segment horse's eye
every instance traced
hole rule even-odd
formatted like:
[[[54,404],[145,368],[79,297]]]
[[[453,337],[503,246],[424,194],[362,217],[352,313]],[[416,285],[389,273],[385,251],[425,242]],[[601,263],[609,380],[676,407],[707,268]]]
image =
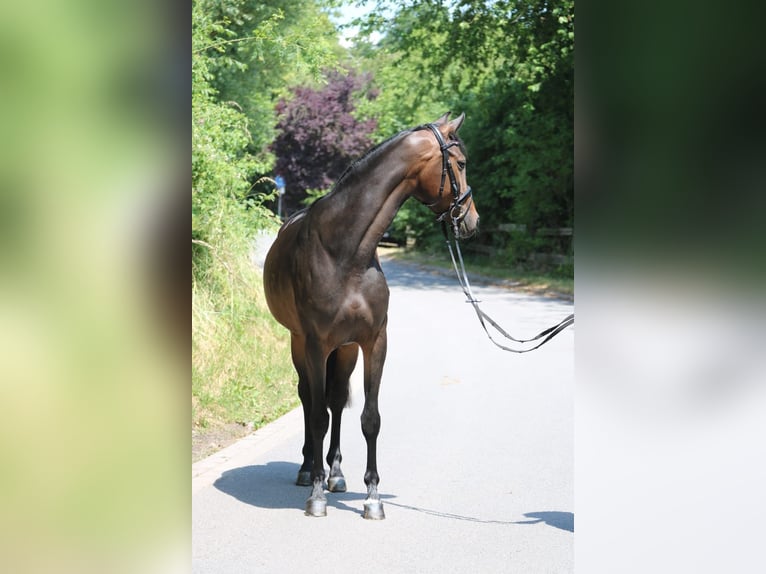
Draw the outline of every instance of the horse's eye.
[[[467,164],[463,161],[458,161],[457,164],[460,171],[462,171],[465,169],[466,165]]]

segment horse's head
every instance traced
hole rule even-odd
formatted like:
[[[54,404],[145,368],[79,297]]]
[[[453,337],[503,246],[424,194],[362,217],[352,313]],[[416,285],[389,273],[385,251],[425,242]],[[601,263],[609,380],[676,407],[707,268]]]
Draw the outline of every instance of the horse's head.
[[[438,221],[444,221],[450,225],[457,237],[462,238],[469,237],[475,233],[478,227],[479,217],[470,187],[466,179],[466,155],[464,146],[456,134],[464,119],[464,113],[449,122],[449,111],[433,123],[418,131],[422,162],[417,176],[418,184],[415,196],[435,213]]]

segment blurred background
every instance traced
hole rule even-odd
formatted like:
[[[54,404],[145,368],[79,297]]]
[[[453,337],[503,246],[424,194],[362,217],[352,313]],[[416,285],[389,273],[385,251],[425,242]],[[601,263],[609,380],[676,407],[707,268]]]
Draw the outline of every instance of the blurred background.
[[[0,337],[0,569],[9,572],[139,572],[188,570],[188,415],[189,339],[188,253],[183,230],[188,229],[190,38],[188,6],[177,3],[88,1],[4,3],[0,11]]]
[[[754,572],[765,568],[758,541],[764,539],[766,456],[766,358],[764,354],[764,226],[760,218],[766,206],[766,127],[759,109],[764,87],[764,54],[758,47],[756,24],[764,9],[744,4],[614,2],[579,3],[577,12],[575,156],[577,241],[576,282],[577,315],[576,372],[576,540],[577,572]]]

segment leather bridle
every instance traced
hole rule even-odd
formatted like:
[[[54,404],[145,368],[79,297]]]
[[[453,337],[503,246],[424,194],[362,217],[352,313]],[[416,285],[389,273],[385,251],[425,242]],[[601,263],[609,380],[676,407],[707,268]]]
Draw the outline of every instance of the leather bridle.
[[[435,136],[439,145],[442,156],[442,169],[440,185],[437,201],[426,205],[431,208],[440,201],[443,195],[447,175],[449,178],[453,200],[449,208],[444,211],[437,216],[437,221],[444,223],[448,217],[449,217],[455,237],[459,237],[459,226],[467,215],[472,199],[472,190],[470,186],[467,186],[466,191],[461,194],[460,187],[449,160],[449,149],[454,146],[458,146],[460,142],[454,141],[446,142],[435,124],[427,124],[425,127],[429,129]],[[468,205],[464,205],[467,201]]]

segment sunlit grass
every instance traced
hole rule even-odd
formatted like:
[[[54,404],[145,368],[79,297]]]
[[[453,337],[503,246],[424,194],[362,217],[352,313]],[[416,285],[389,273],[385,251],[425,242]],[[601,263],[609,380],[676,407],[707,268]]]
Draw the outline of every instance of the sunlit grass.
[[[210,252],[207,267],[193,284],[192,312],[192,425],[198,429],[213,428],[228,423],[240,423],[256,428],[276,419],[299,404],[290,356],[289,334],[272,317],[265,302],[260,272],[249,259],[248,245],[219,247],[205,246]]]

